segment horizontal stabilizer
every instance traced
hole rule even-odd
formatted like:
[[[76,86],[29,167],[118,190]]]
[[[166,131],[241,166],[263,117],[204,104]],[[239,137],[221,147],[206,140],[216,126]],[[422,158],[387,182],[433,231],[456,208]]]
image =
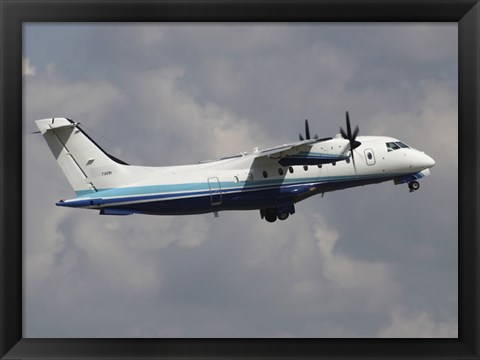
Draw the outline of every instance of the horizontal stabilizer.
[[[43,134],[48,131],[51,130],[63,128],[73,128],[79,124],[67,118],[54,118],[50,119],[47,119],[37,120],[36,123],[41,133]]]

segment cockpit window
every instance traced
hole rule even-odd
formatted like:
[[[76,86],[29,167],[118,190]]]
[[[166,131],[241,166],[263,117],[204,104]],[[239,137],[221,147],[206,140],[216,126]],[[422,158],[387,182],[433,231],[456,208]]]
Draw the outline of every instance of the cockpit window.
[[[389,152],[392,151],[402,148],[410,148],[410,147],[402,142],[398,141],[396,142],[390,142],[386,143],[387,148]]]
[[[401,142],[396,142],[396,144],[397,144],[402,148],[410,148],[409,146]]]
[[[399,145],[398,145],[394,142],[390,142],[386,143],[386,144],[388,151],[393,151],[401,148],[400,147]]]

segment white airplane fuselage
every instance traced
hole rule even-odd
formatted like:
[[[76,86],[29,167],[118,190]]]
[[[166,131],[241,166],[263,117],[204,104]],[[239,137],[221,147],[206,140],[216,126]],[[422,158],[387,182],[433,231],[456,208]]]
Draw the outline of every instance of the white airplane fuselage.
[[[132,166],[119,161],[106,153],[88,138],[100,152],[85,150],[83,155],[85,133],[71,120],[63,118],[38,120],[37,124],[77,195],[75,199],[63,200],[55,203],[59,206],[100,210],[100,214],[125,215],[137,213],[142,214],[167,215],[197,214],[230,210],[260,210],[262,218],[272,221],[278,218],[283,220],[295,211],[294,204],[313,195],[359,186],[384,182],[418,184],[417,180],[429,174],[429,168],[435,164],[434,160],[424,153],[407,146],[395,138],[380,136],[360,136],[356,139],[362,144],[353,150],[354,162],[349,153],[349,142],[340,136],[315,142],[307,141],[308,147],[300,142],[291,147],[287,144],[274,148],[191,165],[160,167]],[[419,186],[412,186],[411,190],[416,190]],[[56,126],[51,120],[57,120]]]

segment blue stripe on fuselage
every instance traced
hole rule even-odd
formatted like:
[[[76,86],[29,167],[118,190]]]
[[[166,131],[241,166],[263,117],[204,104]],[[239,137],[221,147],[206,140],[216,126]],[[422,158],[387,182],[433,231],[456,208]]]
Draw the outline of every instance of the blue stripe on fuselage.
[[[119,188],[104,190],[92,194],[90,193],[85,196],[63,202],[58,202],[56,205],[70,207],[105,206],[109,204],[115,204],[125,202],[132,202],[158,200],[163,200],[171,198],[189,198],[205,196],[210,197],[211,193],[209,188],[208,183],[194,183],[190,184],[158,185],[135,187]],[[275,180],[249,181],[240,186],[239,183],[229,182],[221,182],[221,189],[222,196],[228,193],[239,193],[256,191],[270,189],[276,189],[277,192],[287,191],[292,187],[300,187],[305,184],[311,184],[314,178],[306,178],[307,181],[299,182],[298,179],[295,183],[291,180],[284,182],[283,186],[279,186],[282,184],[281,179]],[[220,191],[214,191],[217,195]],[[287,182],[292,182],[292,184],[288,184]]]
[[[213,211],[209,204],[211,193],[207,182],[201,183],[158,185],[106,189],[93,193],[89,193],[72,200],[56,203],[60,206],[73,207],[88,207],[93,206],[106,207],[111,206],[133,207],[137,207],[136,202],[146,203],[150,202],[161,203],[182,202],[189,199],[193,202],[207,203],[208,208],[204,212]],[[249,181],[241,183],[227,182],[221,182],[221,193],[224,204],[231,197],[232,201],[238,202],[243,201],[250,202],[254,208],[258,206],[257,202],[263,204],[279,198],[294,198],[308,192],[312,186],[320,186],[335,183],[352,183],[364,181],[370,179],[378,179],[379,175],[374,176],[344,176],[317,178],[286,179],[276,179]],[[387,180],[393,177],[392,175],[379,176],[382,179]],[[127,202],[132,204],[118,205]],[[219,194],[218,190],[213,194]]]
[[[183,193],[192,192],[209,191],[209,187],[208,182],[204,182],[200,183],[189,183],[177,184],[157,185],[137,186],[117,188],[107,189],[103,189],[93,193],[89,192],[83,194],[77,197],[87,199],[113,197],[122,197],[138,195],[158,194],[169,193]],[[286,185],[295,184],[300,184],[308,182],[318,181],[318,178],[303,178],[299,179],[287,179],[253,180],[239,183],[222,181],[224,182],[220,182],[221,190],[244,190],[253,189],[257,187]]]

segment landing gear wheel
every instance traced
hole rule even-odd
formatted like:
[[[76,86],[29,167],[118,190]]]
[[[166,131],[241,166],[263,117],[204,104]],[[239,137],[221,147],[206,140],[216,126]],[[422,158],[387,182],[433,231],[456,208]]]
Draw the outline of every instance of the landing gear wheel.
[[[276,221],[277,217],[277,215],[275,213],[267,212],[265,216],[265,220],[268,222],[272,223]]]
[[[408,186],[411,191],[415,191],[419,189],[420,185],[419,182],[415,181],[411,181],[413,182],[408,183]]]
[[[282,212],[278,214],[278,219],[284,221],[282,220],[286,220],[289,216],[289,213],[287,212]]]

